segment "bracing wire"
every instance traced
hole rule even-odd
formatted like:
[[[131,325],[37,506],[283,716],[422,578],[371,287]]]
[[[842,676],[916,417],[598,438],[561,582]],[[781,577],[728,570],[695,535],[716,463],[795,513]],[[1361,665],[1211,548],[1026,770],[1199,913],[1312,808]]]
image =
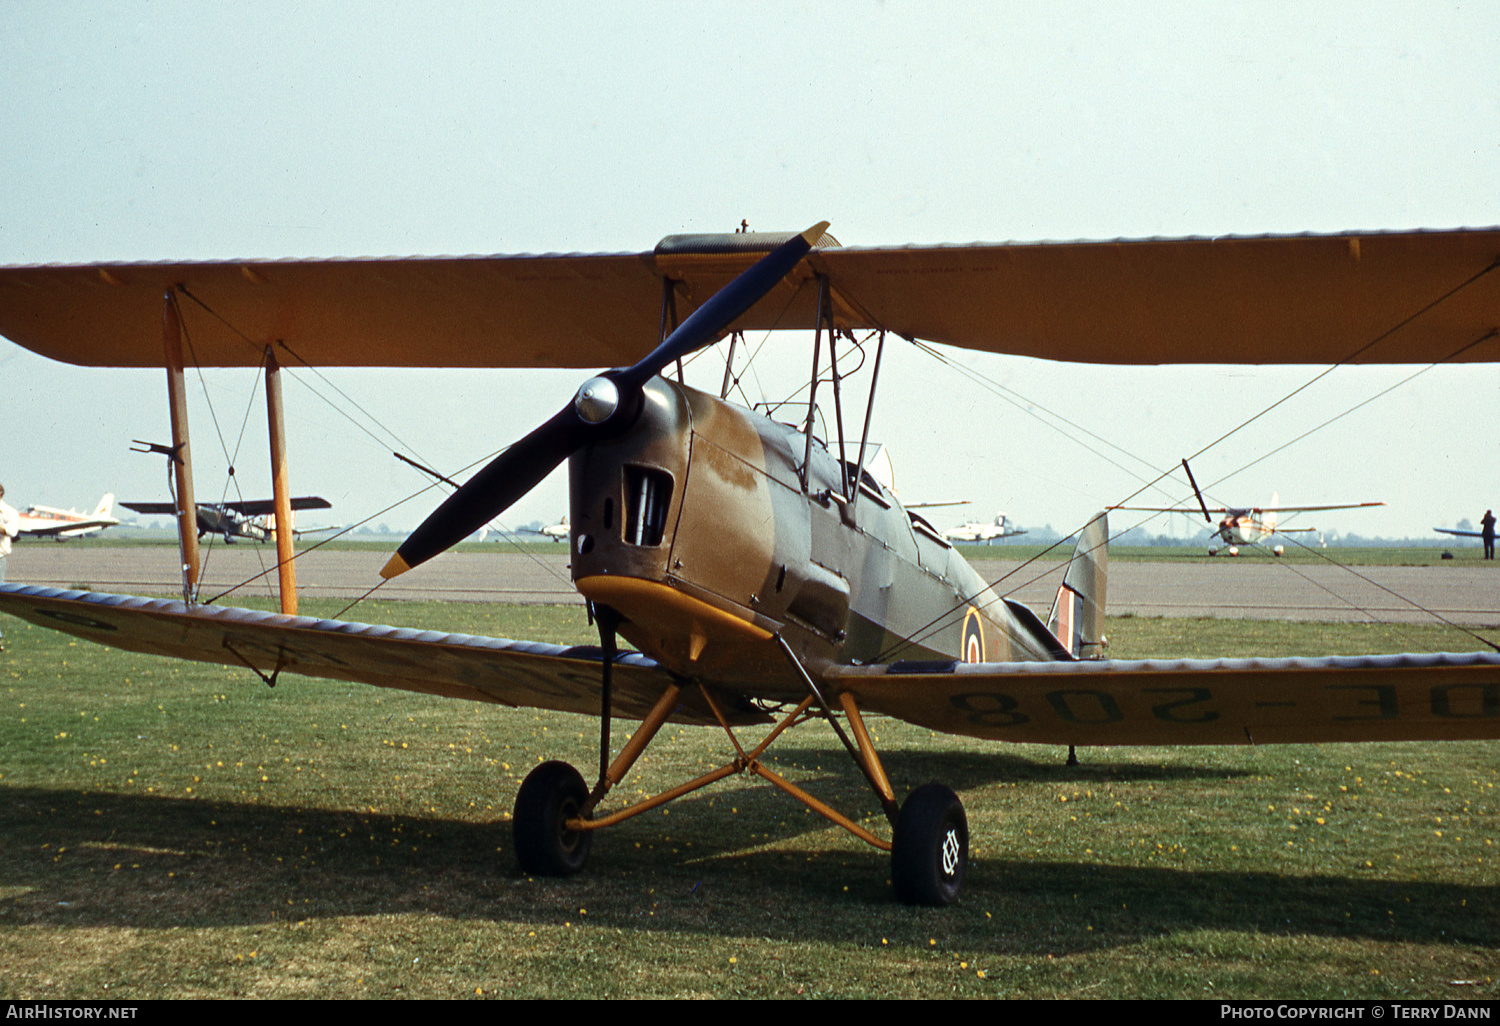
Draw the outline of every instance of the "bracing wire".
[[[415,452],[415,448],[408,445],[371,413],[363,408],[291,347],[283,341],[278,345],[338,394],[399,446]],[[430,483],[404,498],[332,535],[294,554],[293,561],[310,553],[423,494],[437,485]],[[389,444],[306,381],[295,379],[309,391],[384,448]],[[519,544],[512,533],[496,520],[495,522],[503,538],[509,536],[511,545],[534,562],[552,577],[565,583],[569,583],[552,565],[539,559],[537,555]],[[197,296],[184,288],[180,290],[206,312],[249,345],[255,345],[248,335]],[[258,580],[265,579],[269,582],[269,575],[280,568],[280,562],[267,568],[262,559],[262,572],[214,596],[209,602],[214,602]],[[228,448],[209,399],[211,416],[223,450],[230,464],[230,477],[239,488],[233,472],[234,458],[229,455]],[[456,472],[462,474],[496,457],[508,446],[474,461]],[[250,405],[247,409],[245,421],[241,428],[241,440],[253,405],[253,393]],[[184,322],[183,332],[192,352],[190,337]],[[265,366],[265,349],[259,349],[262,354],[261,367]],[[195,352],[193,358],[194,366],[199,366]],[[207,389],[204,383],[205,398],[207,399]],[[198,372],[202,382],[201,367]]]
[[[1379,343],[1500,267],[1500,258],[1434,299],[1355,350],[1343,359],[1327,367],[1288,393],[1202,447],[1188,459],[1195,459],[1224,442],[1285,403],[1337,369],[1350,363]],[[1443,358],[1320,424],[1236,471],[1237,473],[1325,427],[1410,381],[1440,363],[1451,362],[1468,349],[1500,334],[1492,329]],[[962,599],[947,611],[921,627],[910,636],[887,647],[887,654],[909,645],[916,646],[943,628],[978,598],[978,594]],[[1492,643],[1389,589],[1377,584],[1348,566],[1320,553],[1321,558],[1372,584],[1443,622],[1456,627],[1487,645],[1495,647]],[[1062,544],[1062,539],[986,586],[986,591],[992,589]],[[1171,476],[1172,470],[1164,471],[1116,505],[1122,505],[1163,479]],[[971,372],[971,379],[982,381],[995,390],[1009,390],[978,372]],[[917,343],[919,348],[952,367],[958,366],[924,343]],[[1149,466],[1148,461],[1127,453],[1131,458]],[[1051,571],[1050,569],[1022,585],[1032,583]],[[1216,485],[1227,479],[1231,474],[1216,481]],[[966,374],[972,369],[964,368]],[[887,658],[884,652],[880,659]]]

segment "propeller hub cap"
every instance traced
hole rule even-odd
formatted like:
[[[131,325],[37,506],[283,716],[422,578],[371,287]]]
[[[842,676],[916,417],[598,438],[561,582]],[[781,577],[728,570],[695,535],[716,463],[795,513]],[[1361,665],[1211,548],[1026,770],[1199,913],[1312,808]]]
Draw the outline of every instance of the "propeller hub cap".
[[[591,424],[600,424],[612,416],[621,403],[618,389],[614,382],[607,377],[597,376],[585,382],[577,392],[573,404],[576,412],[583,420]]]

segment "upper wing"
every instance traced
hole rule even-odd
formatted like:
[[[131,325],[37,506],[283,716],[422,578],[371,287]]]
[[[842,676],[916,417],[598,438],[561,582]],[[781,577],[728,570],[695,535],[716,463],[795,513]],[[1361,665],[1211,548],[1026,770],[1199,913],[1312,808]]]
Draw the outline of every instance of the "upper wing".
[[[274,499],[229,502],[221,504],[199,504],[200,508],[206,506],[232,509],[246,516],[255,516],[268,515],[275,512]],[[147,514],[176,514],[176,505],[169,502],[145,502],[137,503],[123,502],[121,505],[134,511]],[[295,510],[331,508],[331,503],[321,497],[298,497],[291,499],[291,509]]]
[[[224,506],[246,516],[263,516],[275,513],[275,503],[273,499],[249,500],[226,502]],[[320,497],[295,497],[290,500],[290,507],[293,511],[312,509],[331,509],[331,503]]]
[[[1274,659],[1108,661],[918,665],[903,673],[902,665],[833,668],[824,675],[833,688],[852,693],[862,709],[894,716],[942,732],[1006,741],[1105,746],[1477,739],[1500,738],[1500,654],[1475,653]]]
[[[481,701],[599,715],[602,652],[595,648],[579,648],[284,615],[231,607],[189,606],[179,602],[0,583],[0,611],[116,648],[232,666],[249,666],[268,674],[278,671]],[[625,718],[642,718],[674,678],[649,658],[632,653],[617,658],[612,679],[613,712]],[[712,712],[693,689],[683,689],[683,703],[673,718],[680,723],[715,723]],[[764,715],[740,710],[728,713],[731,723],[766,722]],[[741,710],[738,696],[724,696],[723,709]]]
[[[1454,529],[1449,529],[1435,528],[1434,530],[1440,533],[1444,533],[1457,536],[1470,537],[1483,537],[1483,533],[1476,531],[1466,531]]]
[[[1282,505],[1231,510],[1223,507],[1206,509],[1209,514],[1226,514],[1230,512],[1245,513],[1272,513],[1326,511],[1384,506],[1385,502],[1363,502],[1347,504],[1300,506]],[[1113,510],[1171,513],[1182,513],[1192,515],[1202,515],[1204,509],[1179,506],[1169,507],[1112,506],[1106,508]]]
[[[819,249],[735,324],[743,329],[811,327],[817,314],[813,274],[827,274],[836,323],[844,328],[873,328],[974,349],[1094,363],[1414,363],[1500,360],[1499,228],[1353,234]],[[163,294],[175,287],[194,361],[201,366],[259,366],[266,346],[283,342],[297,358],[315,365],[391,366],[596,367],[632,364],[658,342],[664,281],[671,281],[679,321],[747,267],[776,240],[665,239],[653,253],[0,267],[0,334],[44,355],[74,363],[107,366],[161,366]]]
[[[899,333],[975,349],[1059,360],[1111,364],[1221,363],[1248,364],[1414,363],[1500,360],[1500,259],[1500,227],[1474,230],[920,247],[820,251],[808,258],[814,268],[827,268],[835,294],[846,296],[861,320]]]
[[[1385,502],[1363,502],[1359,503],[1330,505],[1300,506],[1281,505],[1258,508],[1254,512],[1265,513],[1298,512],[1306,512],[1351,509],[1385,506]]]

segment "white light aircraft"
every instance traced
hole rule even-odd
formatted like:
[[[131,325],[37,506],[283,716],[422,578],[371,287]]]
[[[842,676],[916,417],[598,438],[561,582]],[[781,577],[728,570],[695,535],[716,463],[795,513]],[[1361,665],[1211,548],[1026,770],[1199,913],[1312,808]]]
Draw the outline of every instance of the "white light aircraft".
[[[1228,545],[1228,555],[1237,556],[1239,546],[1259,545],[1273,534],[1315,533],[1319,530],[1314,527],[1297,528],[1277,527],[1278,514],[1366,508],[1386,505],[1382,502],[1306,506],[1281,506],[1277,495],[1273,493],[1272,502],[1265,507],[1237,508],[1201,508],[1202,515],[1212,524],[1211,514],[1222,517],[1212,532]],[[1201,511],[1182,507],[1152,507],[1114,506],[1109,508],[1125,511],[1175,513],[1197,515]],[[1283,547],[1278,545],[1269,550],[1276,556],[1283,556]],[[1217,554],[1217,548],[1209,548],[1209,555]]]
[[[522,529],[525,533],[541,535],[552,541],[567,542],[570,536],[569,516],[564,515],[558,523],[548,525],[536,530],[528,529]]]
[[[1008,523],[1006,513],[999,512],[992,523],[968,522],[943,532],[943,536],[950,542],[969,543],[986,543],[993,540],[1022,535],[1028,532],[1024,529],[1015,528]]]
[[[111,515],[115,498],[114,494],[105,494],[93,512],[85,513],[72,509],[65,510],[41,505],[32,505],[18,515],[20,525],[19,532],[21,536],[49,538],[60,541],[81,537],[100,532],[105,528],[118,525],[121,521]]]

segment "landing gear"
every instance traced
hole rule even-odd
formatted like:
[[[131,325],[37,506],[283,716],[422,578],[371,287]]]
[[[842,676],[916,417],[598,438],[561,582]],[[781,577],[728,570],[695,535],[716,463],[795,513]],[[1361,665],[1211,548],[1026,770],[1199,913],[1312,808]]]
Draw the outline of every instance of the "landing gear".
[[[722,726],[736,754],[733,760],[654,796],[641,799],[613,812],[598,811],[599,802],[624,779],[660,729],[678,712],[693,711],[681,696],[685,683],[668,685],[590,792],[577,770],[563,762],[546,762],[533,770],[522,784],[515,803],[513,831],[518,859],[525,872],[564,877],[579,872],[586,863],[592,831],[609,827],[736,774],[749,773],[758,776],[873,847],[893,854],[891,872],[896,897],[906,904],[942,907],[957,901],[967,869],[969,833],[962,802],[952,790],[935,782],[917,789],[899,807],[852,694],[846,691],[834,696],[849,734],[840,726],[831,703],[825,703],[814,682],[804,674],[809,692],[755,747],[746,749],[731,728],[731,718],[710,689],[699,689],[697,697],[710,716]],[[826,722],[843,741],[879,799],[893,830],[888,842],[770,769],[760,757],[784,731],[811,721]],[[601,745],[601,765],[607,753],[607,732]],[[602,633],[606,651],[612,638]]]
[[[961,801],[953,791],[940,784],[932,783],[919,788],[910,794],[901,808],[894,829],[892,845],[892,881],[897,899],[906,904],[940,907],[955,903],[962,888],[967,863],[968,831],[966,816]]]
[[[518,792],[513,812],[513,839],[521,867],[526,872],[549,876],[568,876],[579,872],[586,862],[590,847],[590,832],[567,830],[566,823],[580,815],[588,799],[589,792],[580,774],[569,764],[559,761],[549,761],[540,765],[527,776]]]

